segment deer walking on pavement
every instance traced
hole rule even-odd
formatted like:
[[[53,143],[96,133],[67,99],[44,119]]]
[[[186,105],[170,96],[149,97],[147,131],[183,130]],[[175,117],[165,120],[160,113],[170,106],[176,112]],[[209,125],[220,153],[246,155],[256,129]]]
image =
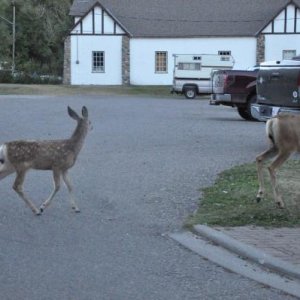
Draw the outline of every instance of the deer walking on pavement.
[[[13,173],[17,174],[13,186],[13,188],[31,209],[35,215],[40,215],[50,203],[60,188],[61,176],[68,189],[72,209],[76,212],[80,212],[73,195],[73,188],[68,176],[68,171],[75,163],[78,155],[83,145],[85,138],[90,126],[90,122],[88,118],[88,111],[84,105],[82,108],[82,118],[75,111],[68,107],[68,113],[70,117],[77,121],[77,125],[72,135],[69,139],[55,140],[35,140],[31,141],[27,140],[18,140],[5,143],[0,146],[0,180]],[[29,169],[42,170],[49,170],[53,171],[54,188],[49,197],[42,204],[39,209],[34,204],[23,192],[23,185],[26,173]]]

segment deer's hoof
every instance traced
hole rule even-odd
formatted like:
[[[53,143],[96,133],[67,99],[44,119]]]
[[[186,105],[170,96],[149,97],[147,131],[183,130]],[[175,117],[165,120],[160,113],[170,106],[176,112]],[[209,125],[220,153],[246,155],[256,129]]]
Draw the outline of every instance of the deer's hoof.
[[[283,206],[285,205],[280,202],[278,202],[276,203],[278,208],[282,209],[286,208]]]

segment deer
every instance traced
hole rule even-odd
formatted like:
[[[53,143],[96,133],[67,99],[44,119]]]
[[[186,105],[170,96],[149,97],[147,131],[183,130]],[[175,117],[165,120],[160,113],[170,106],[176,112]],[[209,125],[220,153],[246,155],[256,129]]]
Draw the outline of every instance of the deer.
[[[266,133],[270,143],[270,147],[265,151],[257,156],[256,159],[259,187],[256,199],[258,203],[262,198],[265,191],[264,187],[263,168],[263,164],[266,160],[274,158],[270,165],[268,167],[269,174],[271,179],[271,184],[275,202],[279,208],[284,208],[285,206],[284,202],[278,188],[276,177],[276,171],[294,152],[300,152],[300,115],[286,114],[280,114],[266,121]]]
[[[13,185],[13,189],[33,212],[37,216],[42,214],[46,207],[48,207],[56,194],[59,191],[62,178],[68,190],[72,209],[78,214],[80,210],[76,203],[74,198],[72,185],[68,175],[68,170],[74,166],[78,155],[84,143],[84,141],[91,124],[88,118],[88,110],[84,105],[82,108],[82,117],[78,115],[75,111],[68,106],[68,115],[78,123],[71,137],[67,139],[55,140],[19,140],[7,142],[0,146],[0,180],[11,174],[17,173]],[[23,191],[23,185],[26,173],[31,169],[36,170],[50,170],[53,174],[54,188],[49,196],[38,209]]]

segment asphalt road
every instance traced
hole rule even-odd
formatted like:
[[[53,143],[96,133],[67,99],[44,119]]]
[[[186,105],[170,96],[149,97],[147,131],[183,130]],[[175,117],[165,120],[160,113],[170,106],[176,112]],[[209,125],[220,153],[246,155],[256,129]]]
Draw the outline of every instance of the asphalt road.
[[[11,188],[14,179],[13,175],[1,181],[0,228],[0,300],[59,300],[63,299],[82,300],[141,300],[240,299],[271,300],[294,299],[279,292],[227,271],[205,260],[174,242],[166,234],[180,229],[186,217],[196,209],[200,194],[199,189],[212,183],[219,172],[239,163],[253,161],[256,155],[267,146],[264,134],[264,123],[244,122],[232,108],[208,106],[208,101],[188,101],[182,98],[166,99],[119,96],[86,96],[64,97],[26,96],[0,96],[0,143],[21,138],[36,139],[56,139],[70,136],[75,126],[74,121],[67,116],[67,104],[79,111],[84,104],[88,107],[94,129],[90,132],[76,165],[70,172],[81,212],[77,215],[70,210],[65,186],[57,195],[52,204],[41,217],[35,217]],[[25,181],[25,190],[37,205],[41,204],[51,191],[52,185],[51,173],[31,171]]]

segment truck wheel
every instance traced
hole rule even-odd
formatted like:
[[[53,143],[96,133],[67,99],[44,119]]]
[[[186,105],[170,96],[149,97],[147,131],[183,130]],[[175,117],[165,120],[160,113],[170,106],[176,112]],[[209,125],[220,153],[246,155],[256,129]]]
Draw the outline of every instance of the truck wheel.
[[[196,88],[192,87],[187,87],[186,89],[185,87],[184,94],[187,99],[194,99],[196,95]]]
[[[256,103],[257,100],[256,95],[252,95],[247,102],[247,104],[246,106],[242,106],[237,108],[239,115],[244,119],[248,121],[256,121],[258,120],[254,118],[251,113],[251,104]]]
[[[239,114],[243,119],[247,120],[251,120],[251,118],[249,114],[248,115],[248,111],[247,108],[243,107],[238,107],[237,109]]]

